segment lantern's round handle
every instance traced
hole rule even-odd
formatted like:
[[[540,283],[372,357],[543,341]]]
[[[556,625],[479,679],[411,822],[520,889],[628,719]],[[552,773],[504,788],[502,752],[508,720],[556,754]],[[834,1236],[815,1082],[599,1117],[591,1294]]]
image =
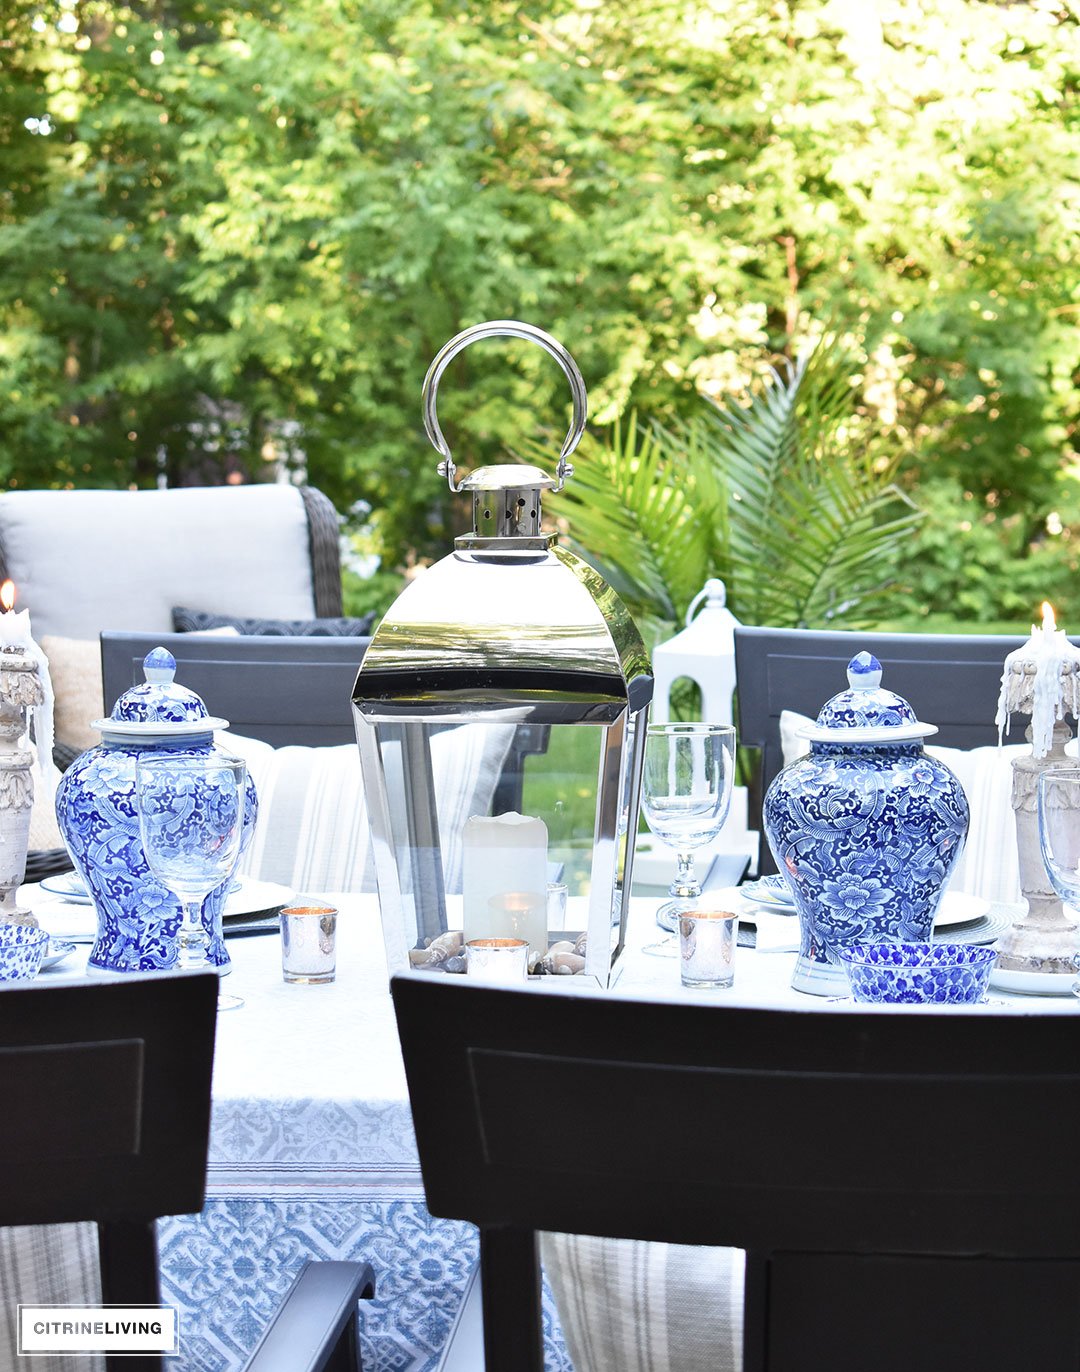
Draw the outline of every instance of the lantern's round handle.
[[[587,415],[587,396],[584,380],[570,353],[552,336],[532,325],[515,320],[498,320],[476,325],[458,334],[443,346],[430,365],[423,384],[422,395],[424,426],[429,440],[443,459],[438,468],[439,475],[446,475],[451,492],[458,492],[462,486],[455,484],[456,467],[436,415],[436,399],[439,380],[451,360],[466,347],[477,340],[494,337],[514,337],[537,343],[557,361],[570,385],[573,404],[572,422],[562,446],[556,471],[555,491],[561,490],[567,477],[573,476],[573,466],[566,460],[576,447],[584,431]]]

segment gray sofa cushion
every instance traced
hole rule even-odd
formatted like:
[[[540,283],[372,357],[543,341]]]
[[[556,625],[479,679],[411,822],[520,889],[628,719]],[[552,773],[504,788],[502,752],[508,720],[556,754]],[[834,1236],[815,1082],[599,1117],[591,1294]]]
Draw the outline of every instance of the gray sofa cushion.
[[[310,618],[315,617],[308,521],[300,491],[293,486],[266,485],[172,489],[161,491],[16,491],[0,494],[0,541],[8,574],[16,583],[19,608],[30,609],[35,636],[49,635],[95,640],[103,628],[171,632],[173,606],[182,601],[224,614]]]

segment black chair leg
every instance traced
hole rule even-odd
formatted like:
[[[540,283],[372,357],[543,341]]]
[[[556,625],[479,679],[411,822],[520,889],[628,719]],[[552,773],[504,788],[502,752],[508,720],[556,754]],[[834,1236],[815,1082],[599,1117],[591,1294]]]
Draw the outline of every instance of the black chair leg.
[[[98,1224],[98,1236],[102,1299],[103,1304],[140,1305],[157,1305],[160,1300],[157,1258],[156,1227],[154,1223],[112,1221]],[[106,1355],[106,1372],[163,1372],[163,1359],[157,1354],[140,1355]]]
[[[747,1250],[745,1258],[744,1297],[743,1372],[767,1372],[768,1281],[769,1277],[768,1259],[766,1254]]]
[[[480,1229],[480,1268],[482,1289],[485,1365],[490,1372],[543,1372],[543,1347],[541,1275],[536,1231],[511,1227]]]

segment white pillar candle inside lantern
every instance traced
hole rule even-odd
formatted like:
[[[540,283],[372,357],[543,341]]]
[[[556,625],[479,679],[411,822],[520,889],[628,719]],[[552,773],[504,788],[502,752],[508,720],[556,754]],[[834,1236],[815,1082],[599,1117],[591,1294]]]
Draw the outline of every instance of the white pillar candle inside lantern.
[[[624,942],[638,817],[642,755],[653,681],[644,644],[623,603],[601,576],[542,527],[542,499],[561,490],[574,471],[567,460],[586,426],[586,397],[581,373],[564,347],[534,326],[506,319],[468,329],[445,344],[431,364],[423,388],[424,424],[451,490],[472,496],[473,531],[456,539],[453,551],[408,584],[379,624],[358,670],[353,701],[388,966],[392,975],[423,964],[451,974],[465,970],[459,955],[424,960],[423,949],[444,950],[447,933],[461,931],[467,941],[521,937],[533,955],[547,951],[548,877],[565,885],[575,928],[560,932],[574,947],[575,970],[606,987],[615,979]],[[539,344],[558,364],[572,387],[573,419],[552,474],[534,466],[508,463],[476,468],[460,480],[434,409],[438,382],[450,361],[471,342],[502,335]]]
[[[512,812],[492,817],[471,816],[463,830],[463,926],[465,940],[503,938],[527,940],[532,951],[542,956],[547,952],[546,902],[548,829],[541,819]]]

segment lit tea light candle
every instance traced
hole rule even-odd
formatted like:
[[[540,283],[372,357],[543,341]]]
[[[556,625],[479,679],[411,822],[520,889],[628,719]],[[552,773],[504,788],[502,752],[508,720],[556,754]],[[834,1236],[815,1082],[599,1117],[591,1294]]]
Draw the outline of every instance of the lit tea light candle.
[[[1051,750],[1054,724],[1068,713],[1080,718],[1080,651],[1070,643],[1064,631],[1057,629],[1053,608],[1047,601],[1042,603],[1042,627],[1033,625],[1029,641],[1006,656],[1002,678],[996,720],[1002,738],[1007,730],[1011,713],[1026,713],[1031,715],[1032,751],[1035,758],[1045,757]]]
[[[497,817],[470,817],[463,829],[463,926],[466,941],[482,938],[524,938],[541,957],[547,950],[546,896],[548,831],[543,820],[511,812]]]
[[[499,937],[524,939],[540,956],[547,951],[547,895],[546,890],[532,892],[516,891],[492,897],[489,902],[489,922],[500,930]]]
[[[527,979],[529,945],[525,940],[518,938],[481,938],[468,941],[465,946],[467,975],[488,984],[520,984]]]
[[[0,615],[0,651],[34,649],[32,637],[29,610],[14,612],[16,589],[12,580],[9,579],[0,584],[0,605],[3,611]]]

